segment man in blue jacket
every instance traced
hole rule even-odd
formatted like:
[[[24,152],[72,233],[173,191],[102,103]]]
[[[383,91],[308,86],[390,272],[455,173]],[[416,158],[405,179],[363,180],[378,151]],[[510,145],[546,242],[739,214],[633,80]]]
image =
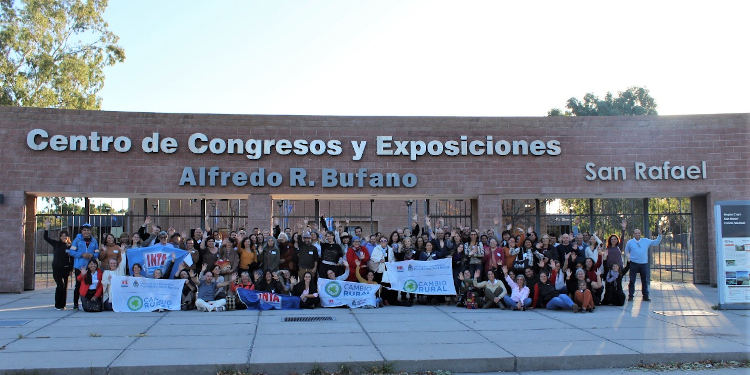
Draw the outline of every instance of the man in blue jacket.
[[[90,223],[82,224],[81,231],[72,242],[69,253],[74,259],[74,269],[76,281],[73,293],[74,309],[78,310],[80,281],[78,281],[78,277],[81,273],[81,269],[87,266],[90,259],[96,259],[99,246],[95,238],[93,238]]]
[[[625,252],[630,260],[629,285],[629,292],[628,301],[632,301],[634,293],[636,275],[640,274],[642,289],[643,301],[650,301],[648,288],[650,281],[649,248],[652,246],[658,246],[662,239],[661,231],[656,239],[652,240],[641,237],[641,232],[638,228],[633,231],[633,238],[628,241],[625,248]]]

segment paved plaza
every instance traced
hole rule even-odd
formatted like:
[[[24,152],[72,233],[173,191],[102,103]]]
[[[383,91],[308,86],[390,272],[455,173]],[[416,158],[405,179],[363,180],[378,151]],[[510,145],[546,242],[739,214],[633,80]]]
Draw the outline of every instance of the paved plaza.
[[[346,308],[285,311],[173,312],[155,313],[88,313],[73,310],[55,311],[52,306],[53,288],[18,294],[0,294],[0,373],[57,374],[216,374],[217,370],[236,369],[273,374],[303,373],[316,366],[333,369],[345,364],[354,370],[386,365],[398,371],[443,370],[462,373],[475,372],[558,370],[589,368],[624,368],[643,362],[688,362],[704,360],[750,360],[749,310],[715,311],[710,307],[717,302],[717,289],[704,285],[653,282],[652,302],[641,302],[638,292],[635,301],[623,307],[600,307],[593,313],[539,310],[528,311],[470,310],[449,306],[422,306],[351,310]],[[284,317],[329,316],[334,320],[321,322],[284,322]]]

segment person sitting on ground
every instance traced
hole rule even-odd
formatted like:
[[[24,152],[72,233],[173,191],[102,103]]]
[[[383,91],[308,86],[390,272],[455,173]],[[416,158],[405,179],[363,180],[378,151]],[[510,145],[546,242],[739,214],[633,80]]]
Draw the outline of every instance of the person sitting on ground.
[[[587,287],[585,280],[578,280],[578,287],[575,293],[575,299],[576,307],[574,307],[574,312],[583,311],[591,312],[595,309],[593,297],[590,290]],[[581,268],[576,273],[582,273],[584,272]]]
[[[458,300],[456,306],[459,307],[466,307],[466,303],[469,292],[474,292],[475,290],[472,277],[470,271],[466,269],[458,273],[459,287],[457,290],[458,292]],[[460,243],[458,247],[462,248],[464,244]],[[506,292],[507,295],[507,289]]]
[[[606,305],[623,306],[625,303],[625,296],[622,284],[623,277],[629,270],[630,266],[629,262],[624,269],[620,270],[620,265],[617,263],[613,263],[609,271],[606,276],[605,290],[602,305]]]
[[[218,283],[214,280],[214,276],[212,272],[206,272],[206,268],[204,264],[202,271],[204,274],[203,278],[198,285],[198,297],[195,303],[197,310],[206,312],[215,311],[225,311],[226,299],[220,299],[216,300],[215,297],[218,289],[227,286],[230,282],[234,282],[236,280],[236,276],[232,274],[232,279],[226,282]]]
[[[599,305],[601,300],[604,286],[601,279],[601,275],[599,274],[598,270],[602,263],[602,255],[603,254],[599,253],[597,262],[595,264],[593,259],[589,258],[585,259],[584,268],[585,273],[586,271],[586,278],[587,284],[590,289],[591,290],[595,305]]]
[[[545,308],[550,310],[557,309],[573,309],[574,303],[567,294],[560,293],[552,283],[549,278],[546,270],[542,270],[539,274],[539,279],[533,286],[533,295],[531,309],[536,308]]]
[[[344,273],[340,276],[336,276],[335,271],[331,268],[327,269],[326,274],[324,278],[332,280],[346,281],[350,274],[350,270],[348,262],[343,262],[345,269]]]
[[[102,312],[102,301],[103,287],[102,282],[103,273],[99,270],[97,260],[93,258],[89,260],[87,267],[82,267],[77,278],[80,284],[79,292],[81,299],[81,303],[84,311],[89,312]]]
[[[371,285],[376,284],[380,285],[375,279],[375,272],[368,269],[364,278],[359,274],[355,275],[360,283],[371,284]],[[376,293],[376,306],[363,306],[367,308],[382,307],[382,300],[380,297],[380,288]],[[355,265],[359,266],[360,261],[355,259]]]
[[[481,308],[485,309],[493,307],[499,307],[504,308],[501,302],[506,295],[507,297],[507,292],[502,282],[495,278],[495,273],[492,269],[487,271],[487,281],[477,282],[477,279],[481,276],[480,270],[476,270],[474,275],[473,282],[473,287],[483,290],[485,301]]]
[[[230,293],[235,296],[238,296],[237,290],[240,289],[251,290],[255,290],[255,285],[252,280],[248,271],[243,271],[240,275],[240,279],[231,284],[230,289]],[[247,309],[247,306],[238,298],[236,298],[235,302],[237,310]]]
[[[514,310],[524,310],[531,305],[532,301],[529,297],[530,290],[525,284],[525,279],[524,275],[520,274],[516,276],[515,281],[508,275],[508,268],[504,266],[502,270],[505,275],[505,280],[511,288],[512,292],[510,296],[505,296],[503,300],[507,307],[511,308]]]
[[[317,288],[317,283],[313,281],[313,276],[311,272],[307,271],[303,276],[303,280],[299,281],[294,278],[293,282],[294,286],[292,288],[292,295],[300,298],[300,308],[304,308],[311,309],[316,307],[320,302],[320,300]],[[332,272],[334,271],[330,270],[328,271]]]
[[[181,310],[185,311],[195,309],[196,294],[197,290],[197,285],[194,280],[196,280],[196,275],[194,269],[182,269],[179,273],[179,278],[185,280],[185,284],[183,285],[181,297]]]
[[[256,291],[267,292],[278,294],[283,294],[287,292],[280,280],[278,273],[272,272],[269,270],[264,271],[264,277],[258,282],[256,284]]]

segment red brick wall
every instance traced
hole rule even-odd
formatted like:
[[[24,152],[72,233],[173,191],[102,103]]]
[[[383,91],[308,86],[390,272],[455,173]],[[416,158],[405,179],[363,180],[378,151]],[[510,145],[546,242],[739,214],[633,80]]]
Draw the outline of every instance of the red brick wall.
[[[302,194],[310,198],[317,193],[323,200],[326,194],[367,199],[374,194],[402,200],[409,197],[456,197],[479,198],[476,226],[487,227],[497,212],[481,201],[501,198],[578,197],[622,196],[630,197],[710,195],[708,212],[714,198],[750,199],[750,145],[750,114],[640,117],[536,118],[259,116],[133,113],[58,110],[3,107],[0,111],[0,137],[4,140],[0,152],[2,189],[7,201],[0,209],[0,254],[7,261],[0,264],[0,291],[19,291],[23,282],[19,268],[22,264],[24,193],[102,196],[196,198],[202,196],[246,198],[251,194],[272,195],[276,198]],[[424,156],[413,162],[406,157],[375,156],[375,138],[379,135],[392,135],[394,139],[441,140],[457,139],[462,134],[479,140],[490,134],[497,140],[560,140],[562,151],[560,156]],[[210,137],[233,138],[341,139],[344,153],[338,156],[267,155],[255,162],[241,155],[194,155],[187,150],[187,136],[201,131]],[[248,171],[260,167],[286,175],[289,167],[304,167],[317,181],[316,187],[178,187],[183,166],[208,167],[215,165],[225,170]],[[97,131],[100,135],[129,136],[134,146],[126,153],[32,151],[26,145],[26,134],[33,128],[43,128],[51,134],[76,135]],[[361,167],[373,172],[413,172],[420,178],[416,188],[322,188],[319,180],[321,166],[352,172]],[[689,181],[636,181],[632,173],[633,161],[659,165],[667,159],[674,165],[692,165],[706,159],[708,179]],[[585,181],[584,164],[589,161],[601,165],[624,166],[628,168],[628,181]],[[140,148],[141,139],[153,132],[177,138],[180,146],[175,154],[145,154]],[[350,140],[368,140],[367,148],[362,161],[351,161]],[[248,213],[250,221],[264,221],[265,209]],[[709,233],[707,254],[712,257],[713,237]],[[380,229],[394,227],[397,223],[383,223]],[[405,207],[398,222],[406,222]],[[709,229],[712,221],[709,211],[706,218]]]

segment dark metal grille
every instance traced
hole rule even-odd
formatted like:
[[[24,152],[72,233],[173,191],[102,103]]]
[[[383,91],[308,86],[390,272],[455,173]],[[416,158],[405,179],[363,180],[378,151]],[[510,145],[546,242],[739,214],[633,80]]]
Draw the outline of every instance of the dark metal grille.
[[[293,316],[291,317],[285,317],[283,318],[283,322],[309,322],[328,321],[332,321],[335,319],[331,316]]]

